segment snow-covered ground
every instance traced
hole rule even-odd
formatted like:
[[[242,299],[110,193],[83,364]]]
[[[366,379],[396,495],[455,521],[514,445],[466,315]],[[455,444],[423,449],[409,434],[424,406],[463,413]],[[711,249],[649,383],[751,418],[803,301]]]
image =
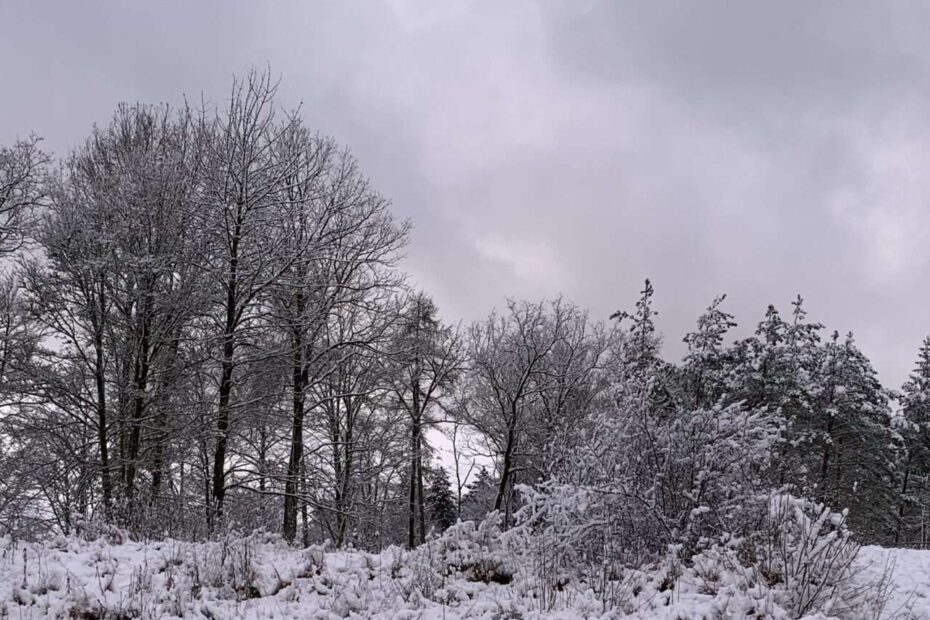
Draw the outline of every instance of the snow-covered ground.
[[[0,539],[0,618],[249,618],[494,619],[517,618],[658,618],[672,620],[787,616],[746,605],[747,598],[730,596],[723,585],[709,590],[706,580],[687,569],[670,584],[660,585],[645,572],[625,582],[628,590],[614,593],[627,599],[624,610],[604,611],[602,600],[593,590],[569,585],[541,598],[539,582],[530,570],[515,569],[510,582],[472,568],[444,576],[427,555],[390,549],[380,554],[291,548],[272,537],[252,536],[208,543],[188,543],[173,541],[111,543],[63,537],[40,545]],[[874,599],[877,618],[930,618],[930,551],[900,550],[865,547],[859,555],[856,578]]]
[[[884,618],[902,619],[917,618],[930,619],[930,550],[902,549],[888,549],[876,546],[868,546],[860,549],[857,567],[859,571],[856,578],[862,584],[882,584],[883,575],[889,575],[887,591],[883,592],[876,589],[874,596],[887,595]]]

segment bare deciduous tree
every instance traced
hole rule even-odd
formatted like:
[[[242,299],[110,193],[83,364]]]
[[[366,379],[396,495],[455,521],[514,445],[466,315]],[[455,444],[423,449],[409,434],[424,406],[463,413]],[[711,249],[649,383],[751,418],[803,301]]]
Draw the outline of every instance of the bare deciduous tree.
[[[202,122],[206,140],[202,205],[198,205],[198,227],[206,239],[201,261],[212,280],[213,308],[208,315],[217,335],[218,386],[210,504],[207,509],[211,529],[222,517],[226,490],[227,450],[235,404],[236,369],[244,362],[242,352],[252,330],[259,328],[260,297],[291,266],[289,261],[279,261],[285,240],[283,222],[287,215],[287,188],[293,181],[300,163],[295,154],[278,148],[300,122],[293,114],[277,121],[274,99],[276,86],[268,72],[260,74],[253,72],[245,80],[236,80],[226,113]]]
[[[40,138],[31,135],[29,138],[17,141],[12,147],[0,148],[0,255],[7,255],[19,249],[25,241],[34,212],[46,194],[45,171],[50,158],[39,149]]]
[[[402,315],[394,343],[396,349],[393,373],[393,393],[399,405],[407,415],[410,431],[410,452],[408,518],[408,546],[413,547],[425,541],[426,535],[425,503],[423,486],[424,470],[423,464],[424,434],[433,422],[430,417],[440,400],[448,396],[463,367],[463,357],[458,330],[440,324],[434,302],[421,292],[410,296]]]

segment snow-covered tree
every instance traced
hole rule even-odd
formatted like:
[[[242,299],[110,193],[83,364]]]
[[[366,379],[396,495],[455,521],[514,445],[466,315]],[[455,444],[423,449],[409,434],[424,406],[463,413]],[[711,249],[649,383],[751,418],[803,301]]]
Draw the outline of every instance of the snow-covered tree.
[[[615,378],[615,404],[595,417],[588,434],[575,447],[574,456],[545,483],[524,489],[528,502],[520,516],[547,537],[551,544],[574,556],[635,563],[661,556],[669,545],[680,545],[692,552],[713,541],[748,532],[754,526],[767,499],[769,470],[779,431],[777,420],[765,407],[749,408],[742,402],[703,408],[684,408],[671,396],[670,367],[661,361],[650,325],[652,289],[647,286],[635,312],[614,315],[633,319],[625,340],[627,365],[621,367]]]
[[[438,534],[455,523],[457,519],[457,508],[455,498],[447,471],[441,466],[429,468],[426,475],[427,483],[425,494],[425,501],[430,528]]]
[[[888,393],[881,386],[869,361],[856,346],[851,333],[841,340],[835,331],[822,348],[820,368],[814,379],[815,386],[813,390],[816,418],[808,428],[807,443],[815,462],[810,465],[817,473],[811,476],[817,481],[811,492],[814,498],[829,505],[850,509],[850,527],[868,540],[887,542],[895,529],[892,523],[896,498],[894,472],[900,447],[899,437],[892,427]]]
[[[461,502],[460,514],[461,520],[481,520],[494,509],[494,502],[497,494],[498,482],[487,467],[481,467],[475,475],[474,479],[467,483]]]
[[[391,388],[397,403],[408,419],[410,436],[409,458],[410,462],[408,508],[408,546],[413,547],[425,541],[427,529],[426,506],[424,490],[424,466],[425,432],[435,421],[435,411],[449,395],[463,368],[462,352],[458,330],[440,324],[437,307],[423,292],[411,296],[401,314],[393,344],[395,361],[391,368]]]
[[[703,314],[699,317],[696,330],[686,335],[683,339],[688,348],[678,375],[681,384],[679,388],[683,405],[696,408],[712,407],[720,402],[725,395],[730,395],[735,357],[724,341],[730,329],[736,326],[733,316],[720,308],[727,296],[721,295],[716,298]]]
[[[30,233],[30,227],[37,210],[47,193],[46,170],[51,158],[39,149],[40,139],[35,135],[19,140],[9,147],[0,147],[0,256],[7,256],[22,247]]]
[[[552,448],[562,451],[555,443],[566,438],[573,428],[579,426],[599,391],[597,373],[605,347],[599,336],[588,336],[587,317],[563,299],[535,303],[509,301],[506,314],[493,313],[485,320],[474,323],[468,333],[469,370],[465,377],[458,415],[462,421],[476,431],[486,446],[486,455],[494,459],[497,470],[498,486],[493,508],[504,512],[504,524],[509,524],[516,498],[514,491],[516,484],[536,480],[548,470],[547,462],[553,458]]]
[[[896,427],[902,439],[902,452],[898,468],[898,523],[894,543],[924,546],[926,539],[927,519],[930,506],[930,337],[926,337],[920,346],[916,364],[902,388],[900,400],[902,414]]]

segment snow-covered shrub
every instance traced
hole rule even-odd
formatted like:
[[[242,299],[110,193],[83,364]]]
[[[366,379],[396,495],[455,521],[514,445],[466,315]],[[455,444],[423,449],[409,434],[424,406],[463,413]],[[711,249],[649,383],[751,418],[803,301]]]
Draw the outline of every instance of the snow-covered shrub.
[[[827,614],[821,617],[839,617],[849,620],[879,617],[869,612],[877,584],[860,583],[855,578],[854,564],[859,548],[853,540],[846,524],[846,512],[838,513],[821,504],[783,494],[778,494],[771,497],[758,530],[750,533],[744,538],[734,538],[715,545],[692,557],[690,570],[697,580],[701,592],[722,599],[737,601],[742,608],[752,607],[772,617],[802,618],[812,614]]]
[[[394,589],[403,600],[412,604],[425,599],[445,605],[455,605],[467,600],[478,590],[488,587],[513,587],[515,580],[524,568],[529,545],[522,528],[501,531],[501,513],[493,512],[483,520],[458,522],[411,552],[393,546],[381,554],[387,559],[385,572],[390,578]]]
[[[764,526],[754,538],[750,558],[760,578],[768,585],[784,592],[783,606],[798,617],[816,611],[835,612],[860,605],[859,595],[851,586],[852,567],[859,549],[847,526],[847,511],[835,512],[824,505],[784,494],[772,496]]]
[[[455,575],[474,582],[506,584],[511,582],[518,568],[517,557],[523,549],[515,542],[519,532],[501,532],[499,513],[493,513],[478,523],[471,521],[460,522],[450,527],[440,536],[427,542],[410,554],[412,562],[430,566],[435,573],[447,577]]]
[[[720,540],[750,532],[759,525],[767,496],[764,476],[769,464],[772,444],[779,431],[772,418],[763,411],[747,409],[740,403],[708,410],[655,412],[643,399],[628,391],[617,410],[598,418],[586,440],[580,443],[571,463],[547,482],[522,489],[525,504],[518,517],[552,551],[564,555],[564,563],[601,565],[606,559],[635,567],[662,557],[670,545],[681,545],[686,558]]]
[[[121,544],[133,538],[128,530],[98,518],[83,519],[79,517],[74,517],[73,521],[75,533],[85,540],[90,541],[101,539],[105,540],[110,544]]]
[[[298,578],[306,578],[321,574],[325,570],[326,556],[326,547],[323,545],[312,545],[304,550],[303,554],[306,559],[299,571],[294,576]]]
[[[683,413],[677,416],[670,429],[671,450],[667,489],[670,498],[663,513],[671,520],[671,528],[686,553],[698,551],[719,540],[754,530],[758,525],[758,510],[763,507],[768,493],[766,476],[771,465],[772,447],[778,438],[780,430],[774,417],[764,410],[746,408],[741,402],[728,406]]]

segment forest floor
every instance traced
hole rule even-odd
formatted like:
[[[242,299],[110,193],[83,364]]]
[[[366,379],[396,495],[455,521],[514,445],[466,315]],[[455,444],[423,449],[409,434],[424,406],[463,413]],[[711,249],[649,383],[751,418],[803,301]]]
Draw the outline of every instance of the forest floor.
[[[225,619],[292,618],[327,619],[342,618],[450,620],[462,618],[498,619],[653,618],[672,620],[735,618],[786,618],[782,610],[751,609],[736,603],[722,583],[710,594],[706,581],[685,570],[670,587],[653,583],[646,572],[636,586],[610,593],[621,604],[605,612],[603,591],[568,586],[541,598],[532,571],[516,575],[506,584],[461,576],[441,577],[421,555],[394,548],[375,555],[359,552],[329,552],[320,547],[294,549],[271,537],[252,536],[208,543],[86,541],[75,538],[58,538],[39,545],[0,538],[0,618],[21,619],[56,618],[108,619],[149,618],[196,618]],[[900,550],[866,547],[859,554],[855,579],[874,588],[875,618],[903,620],[930,617],[930,551]],[[843,616],[809,615],[810,620]]]

